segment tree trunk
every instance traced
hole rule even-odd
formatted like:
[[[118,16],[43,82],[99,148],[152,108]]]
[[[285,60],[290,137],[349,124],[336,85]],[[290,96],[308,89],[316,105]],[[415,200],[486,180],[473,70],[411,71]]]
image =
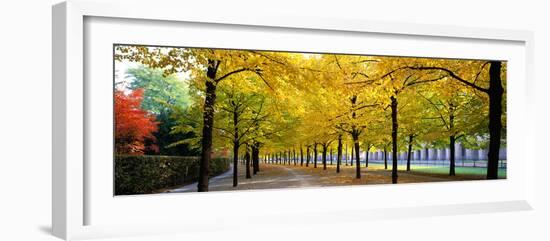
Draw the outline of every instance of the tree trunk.
[[[290,148],[288,151],[287,149],[287,165],[290,165],[291,163],[291,157],[292,159],[291,154]]]
[[[499,154],[502,125],[501,121],[502,111],[502,99],[504,90],[503,90],[501,78],[501,61],[491,61],[489,71],[490,78],[489,97],[489,131],[490,135],[487,170],[487,179],[498,179],[498,170]]]
[[[297,159],[296,150],[294,147],[293,152],[293,156],[294,160],[293,161],[295,167],[297,164]]]
[[[238,141],[234,141],[233,146],[233,187],[236,187],[238,184],[238,157],[239,145]]]
[[[455,140],[456,140],[454,135],[451,135],[450,138],[450,168],[449,175],[451,176],[455,176]]]
[[[359,179],[361,178],[360,161],[360,148],[358,139],[359,135],[360,134],[356,132],[352,137],[354,141],[355,154],[356,164],[356,178]]]
[[[252,159],[253,175],[256,175],[259,170],[259,153],[260,143],[256,142],[255,141],[252,147]]]
[[[286,156],[285,161],[285,165],[289,165],[290,163],[290,150],[287,150],[285,153],[285,158]]]
[[[289,148],[288,151],[288,163],[286,164],[291,165],[292,163],[292,152]]]
[[[309,144],[306,148],[306,167],[310,166],[309,165],[310,159],[310,147]]]
[[[290,149],[288,151],[288,165],[291,165],[292,163],[292,153]]]
[[[233,141],[233,187],[236,187],[238,184],[238,159],[240,140],[239,142],[239,137],[238,118],[239,114],[234,108],[233,115],[234,138]]]
[[[413,135],[409,135],[408,149],[407,158],[407,166],[406,170],[409,171],[410,171],[411,154],[412,150],[412,144],[414,136]]]
[[[247,145],[245,155],[246,175],[246,179],[250,179],[251,178],[250,165],[250,158],[251,160],[249,149]]]
[[[367,144],[366,150],[365,153],[365,167],[368,167],[369,161],[369,156],[370,144]]]
[[[331,146],[330,151],[330,164],[332,167],[333,163],[333,150]]]
[[[323,144],[322,146],[323,148],[322,153],[323,151],[322,156],[323,170],[326,170],[326,166],[327,160],[326,162],[327,150],[327,146]]]
[[[260,152],[260,148],[258,147],[256,151],[257,151],[256,156],[256,172],[260,172],[260,155],[259,157]]]
[[[288,155],[289,151],[287,149],[285,152],[284,150],[285,156],[285,163],[283,164],[287,165],[288,165],[288,164],[290,161],[290,156]]]
[[[313,158],[314,164],[314,168],[317,168],[317,143],[315,143],[314,146],[314,154]]]
[[[256,158],[256,172],[260,172],[260,148],[258,145],[257,149]]]
[[[303,153],[303,149],[301,144],[300,146],[300,166],[303,166],[303,160],[304,162]]]
[[[348,147],[346,143],[345,150],[345,165],[348,166]]]
[[[340,167],[342,156],[342,137],[340,134],[338,137],[337,155],[337,163],[336,172],[339,173],[340,171]]]
[[[209,170],[209,165],[211,160],[212,144],[212,135],[214,123],[214,118],[216,95],[216,74],[218,67],[218,61],[212,60],[208,60],[207,75],[208,79],[205,84],[206,84],[203,118],[203,123],[201,145],[201,160],[199,170],[198,187],[198,192],[208,192]]]
[[[392,172],[392,183],[396,185],[398,177],[397,172],[397,145],[398,127],[398,123],[397,116],[398,108],[397,110],[398,104],[396,96],[392,96],[391,99],[391,108],[392,114],[391,112],[392,120]]]
[[[355,165],[353,164],[354,158],[354,142],[351,147],[350,163],[351,166]]]
[[[290,162],[290,151],[288,150],[286,151],[285,152],[285,165],[288,165]]]
[[[252,164],[251,162],[252,166],[252,174],[255,175],[256,175],[257,171],[256,166],[256,154],[257,150],[255,144],[253,144],[251,148],[251,156]]]
[[[288,160],[287,158],[288,162],[288,163],[286,164],[291,165],[292,161],[292,153],[290,149],[289,148],[287,152]]]
[[[387,166],[388,168],[387,163],[387,149],[385,145],[384,148],[384,165],[386,170],[388,169]]]

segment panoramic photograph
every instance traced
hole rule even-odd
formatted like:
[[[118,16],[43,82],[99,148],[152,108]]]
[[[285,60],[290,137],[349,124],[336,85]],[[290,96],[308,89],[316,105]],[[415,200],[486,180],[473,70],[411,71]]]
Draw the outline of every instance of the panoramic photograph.
[[[365,55],[257,50],[114,44],[113,48],[114,70],[113,76],[114,140],[114,195],[160,194],[244,190],[282,189],[363,185],[471,181],[507,179],[506,130],[506,61],[488,60]]]

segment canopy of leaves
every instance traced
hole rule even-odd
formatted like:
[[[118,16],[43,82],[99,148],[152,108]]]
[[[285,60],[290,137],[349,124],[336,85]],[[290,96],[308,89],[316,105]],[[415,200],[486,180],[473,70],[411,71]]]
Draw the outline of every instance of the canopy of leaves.
[[[129,94],[126,94],[121,91],[115,91],[114,99],[115,127],[115,149],[117,154],[142,154],[146,151],[150,151],[154,152],[158,151],[158,147],[153,144],[147,144],[155,141],[155,136],[152,134],[157,131],[158,122],[155,121],[155,116],[141,108],[141,103],[143,99],[143,89],[138,89]]]
[[[486,92],[489,86],[489,62],[484,60],[471,60],[327,54],[308,54],[264,51],[156,47],[121,45],[115,48],[115,60],[136,62],[148,67],[129,70],[134,79],[130,88],[146,88],[142,107],[156,114],[167,108],[171,109],[172,134],[193,133],[187,138],[174,141],[171,146],[185,144],[200,147],[206,83],[211,80],[217,86],[217,99],[215,106],[214,148],[225,149],[234,143],[236,133],[240,144],[246,144],[254,141],[262,143],[264,152],[281,151],[318,143],[332,143],[341,135],[345,136],[344,141],[348,141],[351,133],[357,134],[362,145],[369,148],[384,148],[391,140],[390,98],[395,98],[399,103],[399,147],[402,151],[409,136],[415,136],[415,144],[445,145],[452,134],[466,145],[480,148],[487,139],[488,99]],[[218,67],[216,77],[212,79],[207,76],[207,68],[214,64]],[[503,86],[506,87],[506,62],[502,69]],[[179,73],[186,73],[183,80],[173,77]],[[504,113],[503,120],[505,132],[505,117]]]

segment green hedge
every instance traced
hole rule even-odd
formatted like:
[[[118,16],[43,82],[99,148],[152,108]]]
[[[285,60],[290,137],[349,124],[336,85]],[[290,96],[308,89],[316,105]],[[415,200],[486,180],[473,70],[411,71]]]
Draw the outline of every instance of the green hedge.
[[[186,183],[197,180],[199,171],[199,157],[161,156],[116,155],[115,156],[115,195],[141,194],[152,193],[156,190]],[[228,170],[230,162],[227,158],[213,158],[210,164],[210,172],[211,176],[217,175]]]

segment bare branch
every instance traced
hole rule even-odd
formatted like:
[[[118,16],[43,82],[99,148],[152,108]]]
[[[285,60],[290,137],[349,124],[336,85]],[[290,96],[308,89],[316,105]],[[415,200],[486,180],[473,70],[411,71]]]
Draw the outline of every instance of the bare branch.
[[[423,95],[419,93],[417,94],[419,95],[429,102],[437,111],[437,113],[442,121],[446,129],[450,130],[450,125],[447,124],[447,122],[443,116],[440,109],[439,109],[438,105],[430,100],[430,99]]]
[[[272,90],[274,90],[274,89],[269,83],[263,76],[261,73],[261,71],[257,70],[253,72],[257,74],[255,75],[258,75],[267,86]]]
[[[219,82],[224,79],[234,74],[239,73],[245,71],[251,71],[250,69],[246,68],[239,68],[241,69],[237,69],[227,73],[219,78],[218,77],[215,81],[216,83]]]
[[[363,60],[352,62],[354,64],[369,62],[379,62],[379,60],[365,59],[367,60]]]
[[[249,52],[259,55],[273,62],[277,63],[281,65],[286,66],[286,63],[283,62],[279,60],[277,60],[273,58],[272,57],[257,51],[251,50],[249,50]]]
[[[366,74],[361,72],[353,72],[352,74],[352,78],[354,78],[358,75],[360,75],[366,78],[367,79],[370,77]]]
[[[480,75],[485,67],[486,66],[491,62],[488,61],[484,63],[477,74],[476,75],[475,79],[474,79],[473,83],[474,85],[477,81]]]
[[[483,92],[488,93],[489,90],[473,83],[463,79],[450,70],[442,67],[428,67],[424,66],[418,67],[414,67],[408,66],[410,67],[402,67],[405,68],[416,70],[437,70],[442,71],[446,73],[451,77],[470,87]]]
[[[418,84],[430,82],[433,82],[438,81],[444,78],[446,78],[446,76],[440,76],[440,77],[432,79],[423,80],[417,81],[416,80],[413,82],[407,84],[406,86],[412,86]]]

